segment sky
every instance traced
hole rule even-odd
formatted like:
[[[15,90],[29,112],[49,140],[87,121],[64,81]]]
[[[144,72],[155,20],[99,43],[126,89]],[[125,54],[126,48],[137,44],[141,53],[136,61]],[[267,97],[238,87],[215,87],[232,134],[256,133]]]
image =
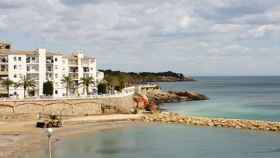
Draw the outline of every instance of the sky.
[[[32,50],[38,48],[46,48],[54,52],[65,52],[82,51],[86,54],[97,58],[98,69],[110,69],[126,71],[153,71],[157,72],[170,70],[184,73],[188,75],[280,75],[280,0],[274,0],[0,0],[0,39],[10,42],[14,49],[25,50]]]

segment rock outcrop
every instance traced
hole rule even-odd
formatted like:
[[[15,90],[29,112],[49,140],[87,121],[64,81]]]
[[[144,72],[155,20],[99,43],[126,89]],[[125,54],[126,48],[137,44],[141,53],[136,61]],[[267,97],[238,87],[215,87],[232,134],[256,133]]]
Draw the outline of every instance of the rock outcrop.
[[[153,122],[172,123],[190,125],[204,126],[215,127],[231,128],[240,129],[254,130],[267,131],[271,131],[280,132],[280,122],[263,121],[251,120],[231,119],[215,118],[197,117],[193,117],[183,116],[175,113],[163,112],[165,113],[148,114],[144,116],[143,117],[143,121],[146,122]]]
[[[187,101],[204,100],[208,100],[208,97],[202,94],[195,92],[189,92],[187,91],[181,92],[167,91],[169,92],[160,91],[156,93],[149,93],[147,94],[148,98],[158,104],[164,103],[179,102]]]

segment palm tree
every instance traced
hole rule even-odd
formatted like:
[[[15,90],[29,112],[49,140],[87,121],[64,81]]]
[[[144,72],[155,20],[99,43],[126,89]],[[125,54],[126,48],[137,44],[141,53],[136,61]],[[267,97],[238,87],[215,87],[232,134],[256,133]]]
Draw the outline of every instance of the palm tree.
[[[91,77],[83,77],[79,80],[83,81],[81,83],[83,86],[85,90],[86,88],[86,93],[88,96],[89,92],[89,87],[95,83],[94,80],[94,78],[90,76]]]
[[[72,86],[73,86],[74,82],[71,76],[63,76],[63,79],[61,80],[66,86],[66,95],[68,96],[69,95],[69,91]]]
[[[13,84],[14,86],[14,81],[13,81],[8,78],[5,80],[4,79],[1,83],[3,87],[4,86],[6,89],[9,97],[10,92],[9,94],[9,89]]]
[[[29,91],[29,87],[30,88],[34,89],[36,86],[36,82],[34,80],[30,79],[29,79],[24,76],[22,80],[16,85],[17,87],[22,86],[24,89],[24,97],[26,97],[26,91]]]

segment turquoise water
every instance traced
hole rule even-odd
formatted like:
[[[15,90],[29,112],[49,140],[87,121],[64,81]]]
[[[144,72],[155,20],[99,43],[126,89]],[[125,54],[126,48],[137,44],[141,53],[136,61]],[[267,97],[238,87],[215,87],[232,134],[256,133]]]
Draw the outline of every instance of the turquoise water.
[[[275,120],[280,121],[280,77],[197,77],[198,82],[188,82],[166,83],[160,83],[162,89],[167,90],[191,90],[199,92],[205,94],[211,99],[207,101],[172,103],[163,105],[162,107],[168,109],[169,111],[173,111],[190,115],[199,116],[217,117],[234,118],[252,119],[265,120]]]
[[[148,125],[144,127],[138,127],[134,126],[116,130],[100,132],[96,134],[87,134],[76,138],[65,140],[55,152],[54,157],[57,158],[157,158],[168,158],[172,157],[181,158],[279,158],[280,154],[280,135],[273,133],[260,133],[256,132],[217,128],[204,128],[176,125]]]
[[[106,131],[101,131],[96,134],[84,134],[77,137],[65,140],[58,144],[54,153],[54,158],[138,158],[156,158],[154,157],[167,158],[173,157],[180,158],[280,158],[280,134],[267,132],[259,132],[233,129],[211,128],[205,128],[179,125],[163,124],[150,124],[141,126],[132,125],[126,128],[117,129]],[[250,119],[275,120],[280,120],[280,77],[209,77],[200,77],[197,82],[161,83],[162,89],[175,90],[194,90],[205,94],[211,98],[209,101],[204,101],[168,104],[163,106],[170,110],[191,115],[199,115],[214,117],[243,118]]]

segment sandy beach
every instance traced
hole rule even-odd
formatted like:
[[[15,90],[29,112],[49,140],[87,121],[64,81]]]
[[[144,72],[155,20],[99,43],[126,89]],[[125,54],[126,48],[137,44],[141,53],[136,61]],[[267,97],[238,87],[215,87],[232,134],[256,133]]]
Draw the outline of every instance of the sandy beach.
[[[47,149],[47,138],[45,129],[35,128],[36,120],[24,120],[20,121],[0,121],[0,158],[9,158],[13,157],[18,158],[23,158],[38,157],[41,152],[45,149]],[[64,124],[63,128],[58,128],[54,129],[54,133],[53,142],[56,142],[69,136],[74,136],[83,133],[95,132],[101,130],[109,130],[109,129],[125,127],[126,125],[131,124],[131,120],[137,120],[142,118],[142,115],[116,114],[111,115],[103,115],[93,116],[68,118],[62,123]]]

